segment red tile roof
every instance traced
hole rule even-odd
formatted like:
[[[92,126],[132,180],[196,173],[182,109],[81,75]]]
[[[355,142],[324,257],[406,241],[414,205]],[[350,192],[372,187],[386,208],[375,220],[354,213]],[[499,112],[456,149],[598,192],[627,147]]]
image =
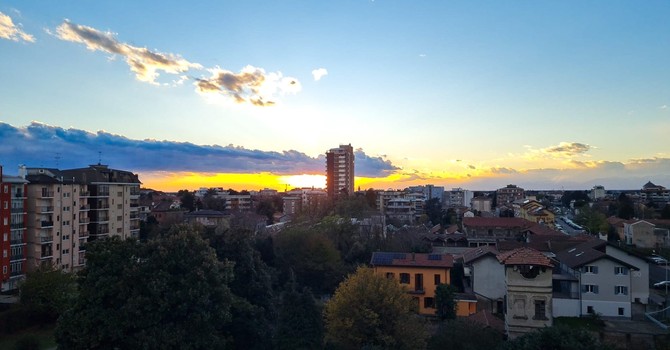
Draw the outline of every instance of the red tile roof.
[[[531,248],[523,247],[517,249],[499,254],[495,257],[502,263],[506,265],[536,265],[550,267],[554,267],[550,259],[539,251]]]
[[[527,228],[533,225],[534,223],[529,221],[522,218],[514,217],[464,217],[463,220],[463,226],[473,227],[506,228]]]

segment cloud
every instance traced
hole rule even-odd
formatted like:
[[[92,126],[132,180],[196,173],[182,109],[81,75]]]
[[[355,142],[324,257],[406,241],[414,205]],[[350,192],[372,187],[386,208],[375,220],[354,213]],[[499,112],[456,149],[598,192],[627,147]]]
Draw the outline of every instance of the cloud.
[[[663,105],[659,107],[661,110],[667,110],[668,108],[668,106],[667,105]]]
[[[199,69],[203,67],[199,64],[190,62],[177,55],[152,51],[146,48],[138,47],[134,46],[118,41],[115,34],[111,32],[103,32],[91,27],[72,23],[67,20],[56,28],[56,36],[62,40],[84,44],[90,51],[100,51],[124,57],[126,62],[135,74],[137,79],[144,82],[155,84],[160,71],[167,73],[179,75],[191,69]]]
[[[327,75],[328,75],[328,73],[327,69],[323,68],[320,68],[313,70],[312,73],[313,76],[315,81],[318,81],[323,77]]]
[[[103,131],[94,133],[78,129],[66,129],[37,122],[33,122],[25,127],[17,127],[0,122],[0,153],[4,167],[9,169],[20,164],[35,166],[56,167],[55,155],[60,152],[59,168],[75,168],[98,162],[98,152],[102,152],[102,161],[112,167],[137,172],[163,171],[172,172],[184,171],[218,173],[256,173],[267,172],[280,175],[307,174],[324,174],[325,156],[311,157],[297,150],[279,151],[265,151],[245,148],[240,146],[198,145],[186,142],[148,140],[136,140]],[[397,168],[389,161],[385,161],[380,157],[370,157],[361,150],[356,150],[356,175],[370,177],[384,176]]]
[[[215,93],[230,97],[236,102],[240,103],[247,102],[257,106],[269,106],[275,104],[275,99],[277,96],[300,91],[301,85],[297,79],[289,77],[284,77],[280,72],[274,73],[267,73],[261,68],[251,66],[247,66],[238,73],[234,73],[230,71],[219,68],[215,68],[210,70],[212,74],[210,78],[206,79],[196,79],[195,85],[198,92],[202,94],[206,94]]]
[[[559,154],[565,156],[572,156],[580,154],[583,154],[587,152],[591,149],[591,145],[581,143],[573,142],[561,142],[558,146],[554,146],[542,149],[541,152],[549,154]]]
[[[18,41],[35,42],[34,36],[27,33],[22,30],[19,25],[14,24],[11,17],[0,12],[0,38],[14,41]]]
[[[492,174],[505,174],[507,175],[512,174],[516,174],[519,172],[518,171],[512,168],[504,167],[493,167],[489,169]]]

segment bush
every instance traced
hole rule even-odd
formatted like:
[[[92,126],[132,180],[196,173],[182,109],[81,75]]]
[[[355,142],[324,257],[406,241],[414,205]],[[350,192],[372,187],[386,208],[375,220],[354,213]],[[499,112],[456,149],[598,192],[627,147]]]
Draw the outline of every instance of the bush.
[[[34,336],[25,336],[21,338],[15,343],[14,350],[39,350],[40,347],[39,342]]]

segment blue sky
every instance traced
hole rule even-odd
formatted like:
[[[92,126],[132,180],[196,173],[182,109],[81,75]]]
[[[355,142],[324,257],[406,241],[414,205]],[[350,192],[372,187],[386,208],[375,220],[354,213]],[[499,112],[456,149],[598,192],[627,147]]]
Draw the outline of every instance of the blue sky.
[[[314,161],[328,149],[349,142],[367,157],[392,166],[381,173],[367,172],[362,183],[386,188],[420,183],[493,189],[512,182],[530,188],[590,187],[597,184],[620,188],[640,188],[648,179],[670,187],[670,39],[670,3],[666,1],[610,1],[423,2],[377,1],[226,1],[171,4],[156,1],[118,2],[75,2],[1,1],[0,11],[0,120],[7,130],[35,130],[35,125],[95,134],[100,131],[136,142],[149,139],[176,145],[190,143],[206,149],[214,145],[238,147],[263,154],[295,151]],[[174,172],[231,173],[323,174],[323,169],[288,160],[236,162],[219,155],[220,169],[198,161],[182,162],[189,154],[165,151],[163,167],[152,159],[139,169],[146,184],[172,162],[189,166]],[[97,144],[78,149],[63,140],[32,140],[74,162],[91,153],[87,163],[97,162],[99,150],[104,160],[117,168],[134,166],[143,156],[113,157],[117,149],[105,143],[106,138],[93,137]],[[11,169],[18,163],[48,164],[55,156],[24,151],[18,138],[13,147],[0,147],[0,163]],[[162,57],[174,64],[166,69],[151,58]],[[132,62],[143,64],[144,70],[131,69]],[[328,72],[316,80],[313,71]]]

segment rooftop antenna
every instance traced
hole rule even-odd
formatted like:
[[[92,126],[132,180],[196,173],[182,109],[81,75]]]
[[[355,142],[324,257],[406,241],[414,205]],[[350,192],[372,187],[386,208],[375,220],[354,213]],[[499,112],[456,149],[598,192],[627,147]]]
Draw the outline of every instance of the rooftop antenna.
[[[59,161],[61,158],[61,154],[58,152],[57,152],[55,157],[56,163],[56,167],[58,170],[59,166]]]
[[[101,151],[98,151],[99,155],[99,158],[98,165],[101,165]]]

